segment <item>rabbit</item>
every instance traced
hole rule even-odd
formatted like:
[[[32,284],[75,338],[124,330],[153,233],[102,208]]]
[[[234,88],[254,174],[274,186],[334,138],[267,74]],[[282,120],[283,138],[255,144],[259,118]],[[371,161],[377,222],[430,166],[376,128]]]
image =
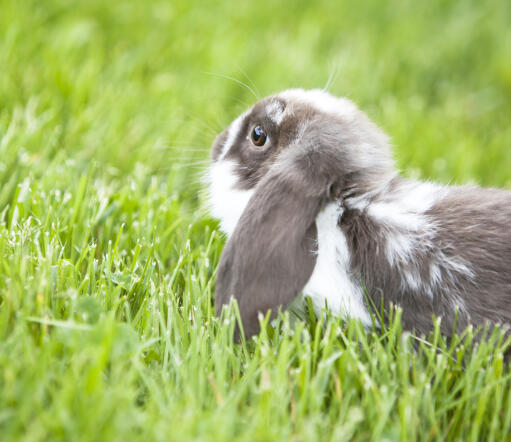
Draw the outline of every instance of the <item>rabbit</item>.
[[[371,327],[374,307],[388,313],[393,305],[401,306],[403,329],[426,335],[432,330],[434,317],[441,318],[441,332],[449,335],[455,326],[507,324],[511,321],[511,191],[471,186],[449,186],[403,178],[395,168],[388,137],[350,100],[333,96],[322,90],[290,89],[263,99],[237,118],[214,141],[211,151],[211,164],[208,170],[210,211],[228,237],[216,275],[216,314],[233,298],[237,301],[245,337],[259,333],[259,316],[271,310],[271,319],[301,294],[311,297],[316,312],[327,306],[334,314],[359,319],[365,327]]]

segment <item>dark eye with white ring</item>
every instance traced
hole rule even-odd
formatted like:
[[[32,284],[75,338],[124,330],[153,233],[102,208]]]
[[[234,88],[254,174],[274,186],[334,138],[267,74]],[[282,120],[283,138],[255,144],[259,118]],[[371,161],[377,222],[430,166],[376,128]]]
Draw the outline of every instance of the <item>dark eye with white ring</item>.
[[[267,135],[263,128],[259,125],[258,125],[253,128],[253,129],[251,133],[251,140],[254,145],[260,147],[266,144],[266,143],[268,139]]]

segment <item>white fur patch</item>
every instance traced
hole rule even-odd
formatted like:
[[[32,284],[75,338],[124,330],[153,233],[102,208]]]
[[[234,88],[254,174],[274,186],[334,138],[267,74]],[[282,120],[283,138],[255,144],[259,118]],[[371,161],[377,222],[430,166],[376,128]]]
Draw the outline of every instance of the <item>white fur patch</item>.
[[[248,114],[249,110],[248,110],[242,114],[233,121],[229,127],[227,137],[219,157],[219,160],[223,159],[229,151],[233,145],[235,140],[238,135],[242,122],[246,115]]]
[[[236,226],[254,190],[243,190],[235,188],[238,180],[234,170],[236,162],[224,160],[215,162],[211,165],[208,171],[209,191],[209,209],[212,216],[219,219],[221,228],[227,235],[232,235]]]
[[[279,101],[271,101],[266,107],[266,112],[268,116],[276,125],[280,125],[284,117],[285,113],[283,107]]]
[[[350,272],[350,257],[346,239],[338,224],[338,219],[343,210],[332,203],[321,212],[316,219],[316,223],[318,234],[318,252],[316,264],[312,275],[302,292],[312,298],[315,309],[319,312],[326,304],[334,314],[343,316],[345,318],[359,318],[365,326],[371,326],[371,317],[363,302],[363,291],[361,285]]]
[[[278,96],[286,100],[297,101],[308,105],[324,113],[336,115],[343,118],[348,119],[357,113],[357,108],[355,104],[346,98],[335,97],[324,91],[319,89],[308,90],[298,89],[289,89],[278,94]]]
[[[368,214],[377,221],[386,224],[396,226],[409,231],[417,231],[425,227],[427,220],[424,213],[432,207],[434,203],[443,191],[442,187],[426,183],[420,183],[408,183],[393,193],[391,197],[384,196],[368,206]]]
[[[435,227],[426,214],[438,198],[443,197],[446,192],[445,188],[431,183],[417,182],[405,182],[400,184],[400,187],[389,195],[384,193],[381,197],[372,202],[367,204],[367,214],[376,222],[383,225],[387,235],[386,248],[385,252],[390,265],[394,266],[412,260],[415,253],[419,250],[423,251],[431,246],[431,241]],[[406,280],[410,282],[410,287],[417,287],[418,283],[413,275],[406,275]]]
[[[450,283],[456,285],[459,277],[472,278],[475,274],[464,261],[456,257],[450,257],[436,247],[434,241],[437,225],[426,213],[438,201],[447,195],[449,188],[426,182],[404,181],[391,192],[384,191],[376,197],[362,196],[349,203],[350,208],[355,208],[365,211],[373,220],[381,226],[386,238],[385,242],[384,253],[390,266],[397,271],[401,272],[402,280],[402,288],[418,292],[423,292],[432,298],[434,289],[445,283],[444,278],[448,279]],[[432,261],[429,270],[429,277],[426,281],[422,279],[420,273],[415,264],[419,255],[429,253]]]
[[[412,235],[398,231],[389,231],[386,240],[385,254],[390,265],[395,266],[400,263],[408,261],[415,250],[417,246],[416,242],[416,238]]]
[[[451,257],[445,255],[444,251],[438,251],[437,255],[440,263],[444,268],[447,272],[453,283],[456,284],[458,283],[458,277],[462,275],[471,279],[475,277],[474,271],[470,268],[469,263],[460,257],[451,256]]]

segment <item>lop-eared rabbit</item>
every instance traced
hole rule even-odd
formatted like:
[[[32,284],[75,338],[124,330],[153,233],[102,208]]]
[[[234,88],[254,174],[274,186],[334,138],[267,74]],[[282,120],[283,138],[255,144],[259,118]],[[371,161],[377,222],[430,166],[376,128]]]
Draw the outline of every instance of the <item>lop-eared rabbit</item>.
[[[246,337],[259,331],[258,315],[271,310],[272,317],[281,309],[285,309],[300,292],[311,297],[316,309],[328,306],[335,314],[358,319],[366,326],[371,326],[371,304],[388,312],[392,304],[401,306],[403,328],[422,334],[432,330],[433,317],[441,317],[441,332],[449,335],[456,320],[458,329],[468,326],[511,322],[511,191],[470,186],[446,186],[403,178],[395,170],[387,136],[348,99],[335,97],[323,91],[293,89],[263,99],[237,118],[215,141],[212,150],[212,164],[208,171],[211,214],[220,219],[221,229],[229,236],[218,268],[216,292],[217,314],[233,297],[237,300]]]

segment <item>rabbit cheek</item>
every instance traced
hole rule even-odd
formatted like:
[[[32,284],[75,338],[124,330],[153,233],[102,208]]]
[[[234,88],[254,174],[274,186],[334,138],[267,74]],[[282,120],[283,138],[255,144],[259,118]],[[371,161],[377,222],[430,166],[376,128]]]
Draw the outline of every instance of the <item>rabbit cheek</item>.
[[[253,193],[253,189],[240,189],[238,183],[238,178],[236,174],[236,163],[232,161],[223,160],[214,163],[210,166],[209,173],[209,209],[212,216],[220,220],[220,226],[222,231],[231,236],[249,200]]]

